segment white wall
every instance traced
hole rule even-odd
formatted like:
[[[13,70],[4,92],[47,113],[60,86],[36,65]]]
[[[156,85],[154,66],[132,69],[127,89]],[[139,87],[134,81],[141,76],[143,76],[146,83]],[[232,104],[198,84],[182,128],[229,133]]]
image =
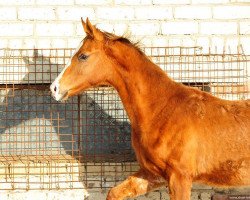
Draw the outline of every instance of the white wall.
[[[118,34],[129,33],[132,39],[137,40],[139,39],[144,46],[161,46],[172,45],[191,46],[200,45],[206,48],[216,46],[220,48],[223,46],[231,46],[233,51],[238,44],[242,43],[246,52],[250,54],[250,0],[62,0],[0,0],[0,47],[21,48],[31,48],[35,47],[42,48],[75,47],[84,36],[80,21],[80,17],[84,18],[88,17],[102,29]]]

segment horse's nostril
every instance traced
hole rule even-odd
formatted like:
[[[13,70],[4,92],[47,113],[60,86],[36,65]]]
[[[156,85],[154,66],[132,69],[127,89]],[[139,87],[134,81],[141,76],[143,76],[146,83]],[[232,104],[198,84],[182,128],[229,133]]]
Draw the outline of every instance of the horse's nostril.
[[[54,90],[55,93],[57,91],[57,87],[55,85]]]

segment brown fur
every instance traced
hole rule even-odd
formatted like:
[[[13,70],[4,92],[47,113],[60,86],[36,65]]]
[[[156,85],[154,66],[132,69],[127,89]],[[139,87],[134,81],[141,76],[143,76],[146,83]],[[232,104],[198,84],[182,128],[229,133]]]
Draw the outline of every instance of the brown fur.
[[[66,91],[65,97],[76,95],[88,88],[104,84],[112,85],[118,91],[131,122],[132,132],[132,144],[141,168],[139,172],[131,176],[121,184],[111,189],[108,195],[107,200],[120,200],[125,198],[138,196],[163,185],[169,186],[171,200],[190,200],[191,186],[193,182],[199,182],[217,186],[237,186],[250,185],[250,100],[230,101],[219,99],[207,93],[177,83],[172,80],[157,66],[127,40],[103,33],[90,24],[88,20],[82,24],[88,36],[80,49],[72,59],[71,64],[64,73],[60,81],[60,91]],[[82,52],[90,57],[85,61],[79,61],[78,57]]]

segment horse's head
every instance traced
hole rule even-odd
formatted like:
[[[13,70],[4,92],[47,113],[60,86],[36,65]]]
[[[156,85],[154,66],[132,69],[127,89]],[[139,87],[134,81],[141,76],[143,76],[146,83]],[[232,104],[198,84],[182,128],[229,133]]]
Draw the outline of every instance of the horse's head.
[[[88,88],[104,84],[109,84],[108,81],[112,73],[112,62],[110,58],[106,54],[105,48],[109,45],[107,41],[108,39],[107,34],[102,32],[90,23],[88,18],[85,23],[82,19],[82,23],[86,36],[82,41],[72,57],[69,63],[51,85],[50,87],[53,97],[57,100],[66,100],[68,97],[76,95],[80,93]]]

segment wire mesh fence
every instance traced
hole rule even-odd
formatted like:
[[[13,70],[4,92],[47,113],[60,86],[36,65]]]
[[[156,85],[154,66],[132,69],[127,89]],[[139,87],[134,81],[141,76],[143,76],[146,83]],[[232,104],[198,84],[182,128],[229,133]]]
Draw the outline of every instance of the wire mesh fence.
[[[102,87],[89,90],[81,95],[71,98],[66,103],[58,103],[50,97],[49,85],[57,76],[72,55],[74,49],[0,49],[0,190],[12,190],[16,189],[23,190],[63,189],[96,188],[107,188],[113,186],[130,174],[138,169],[130,142],[130,124],[119,97],[114,89],[110,87]],[[236,54],[226,51],[222,54],[211,53],[203,55],[201,47],[149,47],[144,49],[145,53],[156,63],[167,72],[170,77],[179,82],[211,93],[216,96],[226,99],[247,99],[249,96],[247,71],[250,63],[249,56],[245,55],[239,46]]]

